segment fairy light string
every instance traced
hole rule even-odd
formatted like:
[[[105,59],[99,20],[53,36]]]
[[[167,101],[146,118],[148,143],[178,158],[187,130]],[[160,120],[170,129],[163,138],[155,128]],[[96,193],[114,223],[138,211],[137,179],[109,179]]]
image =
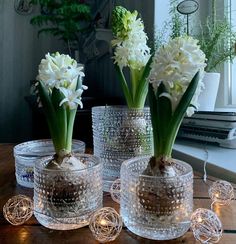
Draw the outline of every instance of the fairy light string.
[[[212,201],[210,207],[211,210],[203,208],[199,208],[194,211],[191,217],[191,228],[193,232],[194,238],[202,243],[218,243],[222,236],[223,230],[221,221],[217,215],[214,211],[214,204],[218,204],[222,206],[228,206],[234,198],[234,192],[235,188],[228,182],[223,180],[219,180],[215,181],[210,186],[207,182],[207,180],[214,181],[207,178],[207,173],[206,166],[209,159],[209,152],[207,148],[207,142],[204,146],[205,158],[203,168],[204,175],[203,176],[203,181],[209,188],[208,192],[211,200]]]

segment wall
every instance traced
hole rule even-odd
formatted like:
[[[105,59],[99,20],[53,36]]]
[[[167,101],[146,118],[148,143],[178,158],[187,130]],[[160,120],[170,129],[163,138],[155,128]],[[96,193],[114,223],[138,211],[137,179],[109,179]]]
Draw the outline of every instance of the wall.
[[[46,52],[64,51],[63,43],[52,37],[41,35],[38,39],[37,34],[37,29],[29,24],[30,18],[38,11],[36,10],[29,16],[18,15],[14,10],[14,0],[0,0],[0,23],[1,27],[0,36],[0,124],[0,142],[16,142],[25,141],[31,139],[32,131],[31,110],[26,102],[24,97],[30,94],[30,80],[33,80],[37,74],[37,67],[41,59]],[[123,97],[119,82],[116,77],[110,52],[104,56],[98,59],[91,61],[86,64],[86,82],[89,88],[85,95],[99,97]],[[136,9],[141,15],[144,21],[146,30],[150,39],[150,43],[152,43],[154,14],[154,0],[142,1],[129,0],[125,1],[117,0],[114,5],[122,5],[132,11]]]
[[[63,51],[63,44],[55,39],[44,35],[37,37],[37,30],[29,24],[30,18],[34,15],[25,16],[17,14],[14,10],[14,0],[0,0],[0,65],[0,142],[16,142],[28,140],[31,136],[31,111],[24,98],[27,95],[29,95],[30,87],[30,81],[36,77],[38,64],[46,52]]]

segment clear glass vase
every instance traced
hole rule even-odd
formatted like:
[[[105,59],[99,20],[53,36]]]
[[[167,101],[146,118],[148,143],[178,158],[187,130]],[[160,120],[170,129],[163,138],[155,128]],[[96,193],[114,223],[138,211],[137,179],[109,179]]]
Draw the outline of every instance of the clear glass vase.
[[[193,203],[193,172],[191,166],[179,160],[174,160],[174,165],[180,174],[174,177],[161,177],[144,175],[143,173],[148,164],[150,157],[137,157],[128,160],[123,163],[121,169],[121,215],[125,224],[130,231],[138,235],[149,239],[158,240],[168,240],[180,237],[190,228],[190,218],[192,213]]]
[[[100,157],[104,165],[103,172],[104,187],[103,188],[104,191],[109,191],[112,183],[115,179],[120,178],[120,168],[123,161],[136,156],[151,155],[153,150],[152,147],[152,128],[149,108],[139,109],[130,109],[124,106],[100,106],[98,107],[93,107],[92,110],[93,137],[94,151],[94,155]]]
[[[52,229],[63,230],[76,229],[88,225],[90,217],[94,212],[102,207],[103,202],[102,179],[102,165],[99,158],[95,156],[86,154],[75,154],[76,158],[83,162],[86,168],[78,170],[55,170],[45,168],[51,159],[53,157],[47,157],[42,159],[35,164],[34,175],[34,214],[39,223],[46,227]]]
[[[19,144],[14,147],[15,167],[15,171],[16,179],[18,184],[25,187],[32,188],[34,187],[34,168],[35,162],[43,157],[47,156],[51,156],[55,153],[53,145],[52,140],[48,139],[43,139],[41,140],[35,140],[26,142]],[[81,141],[77,140],[73,140],[72,152],[77,153],[84,153],[85,151],[85,143]]]

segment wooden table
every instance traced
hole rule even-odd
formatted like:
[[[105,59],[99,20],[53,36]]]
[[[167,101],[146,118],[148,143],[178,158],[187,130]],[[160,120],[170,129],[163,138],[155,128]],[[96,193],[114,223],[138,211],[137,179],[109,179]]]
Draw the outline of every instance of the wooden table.
[[[47,229],[39,224],[34,217],[33,217],[22,226],[11,226],[4,218],[2,212],[3,206],[10,197],[19,194],[24,194],[32,197],[33,193],[32,189],[28,189],[17,185],[15,178],[14,161],[12,150],[14,145],[8,144],[1,144],[0,147],[0,224],[0,244],[12,244],[25,243],[23,244],[34,243],[47,244],[76,243],[91,244],[98,243],[93,237],[88,227],[85,227],[80,229],[68,231],[59,231]],[[217,206],[215,209],[221,220],[224,228],[224,235],[219,243],[226,244],[236,244],[236,201],[234,200],[231,205],[226,207],[222,206]],[[142,243],[146,244],[151,243],[198,243],[194,238],[190,230],[183,237],[170,241],[155,241],[144,239],[133,234],[124,228],[118,238],[113,243],[131,244]],[[211,202],[208,195],[208,185],[203,182],[201,175],[195,172],[194,187],[194,208],[204,207],[205,208],[210,208]],[[118,210],[119,206],[111,200],[109,194],[104,195],[104,206],[112,206]],[[211,184],[215,179],[209,176],[207,184]]]

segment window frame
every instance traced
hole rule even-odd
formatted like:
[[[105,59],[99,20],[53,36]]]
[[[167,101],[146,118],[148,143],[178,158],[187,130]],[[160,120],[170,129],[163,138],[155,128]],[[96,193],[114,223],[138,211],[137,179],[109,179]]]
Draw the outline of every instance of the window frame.
[[[221,74],[221,82],[219,88],[218,94],[217,96],[216,109],[225,108],[236,108],[236,58],[235,58],[233,63],[229,62],[231,61],[226,61],[222,67],[219,71]],[[236,11],[234,11],[234,16],[232,16],[232,9],[236,9],[236,1],[228,0],[224,0],[223,3],[223,7],[221,1],[218,1],[218,6],[216,6],[220,9],[224,9],[224,11],[221,11],[220,15],[222,16],[219,16],[223,18],[226,16],[230,22],[231,23],[233,17],[236,21]],[[234,28],[235,32],[236,30],[236,25]]]
[[[229,66],[229,78],[228,76],[229,82],[229,104],[230,104],[235,107],[236,107],[236,59],[235,57],[233,63],[230,63]],[[236,22],[236,1],[228,0],[227,0],[228,4],[229,12],[228,16],[231,23],[233,25],[234,22]],[[233,30],[236,31],[236,26],[233,26]]]

